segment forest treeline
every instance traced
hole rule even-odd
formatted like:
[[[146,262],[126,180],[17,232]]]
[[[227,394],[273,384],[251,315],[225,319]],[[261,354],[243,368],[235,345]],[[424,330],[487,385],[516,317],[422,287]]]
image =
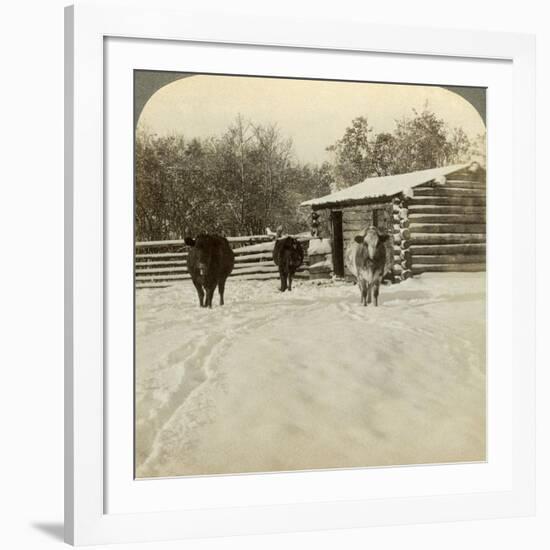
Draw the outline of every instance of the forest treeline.
[[[202,232],[215,232],[227,235],[263,234],[266,228],[281,225],[289,232],[303,231],[309,226],[308,213],[298,208],[301,202],[358,183],[368,177],[388,175],[436,167],[466,161],[473,156],[484,155],[485,137],[480,135],[473,143],[461,128],[450,128],[426,106],[422,112],[413,111],[411,116],[398,120],[392,133],[374,133],[365,116],[353,119],[341,138],[327,148],[332,159],[319,165],[299,162],[294,152],[292,141],[284,136],[276,125],[260,125],[239,116],[222,135],[201,139],[188,139],[185,135],[165,136],[152,135],[143,130],[136,133],[136,182],[135,205],[136,239],[140,241],[180,238]]]

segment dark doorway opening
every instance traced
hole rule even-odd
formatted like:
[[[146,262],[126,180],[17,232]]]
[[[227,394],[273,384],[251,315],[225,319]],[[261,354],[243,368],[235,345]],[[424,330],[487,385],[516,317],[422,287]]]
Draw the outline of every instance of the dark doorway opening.
[[[337,276],[344,277],[344,255],[343,238],[342,215],[342,211],[332,211],[332,238],[333,264],[334,274]]]

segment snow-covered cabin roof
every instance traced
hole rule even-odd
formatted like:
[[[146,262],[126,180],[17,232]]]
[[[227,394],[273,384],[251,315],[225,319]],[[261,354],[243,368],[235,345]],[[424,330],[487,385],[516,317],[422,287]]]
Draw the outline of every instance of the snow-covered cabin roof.
[[[411,188],[448,175],[468,167],[469,163],[436,168],[395,175],[369,178],[360,183],[322,197],[309,200],[301,203],[301,206],[316,206],[350,202],[374,198],[391,197],[406,191]]]

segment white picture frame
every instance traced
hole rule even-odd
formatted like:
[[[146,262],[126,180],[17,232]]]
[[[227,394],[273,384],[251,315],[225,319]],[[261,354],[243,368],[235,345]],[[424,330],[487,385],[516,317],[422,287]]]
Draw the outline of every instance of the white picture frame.
[[[534,38],[526,35],[371,26],[358,21],[297,20],[218,15],[169,3],[160,8],[153,2],[138,2],[130,6],[104,5],[83,2],[66,9],[66,107],[65,192],[66,254],[65,477],[65,540],[73,545],[179,539],[183,538],[384,525],[406,523],[528,515],[534,513],[534,374],[535,302],[534,287],[535,245],[534,234],[535,187],[534,136]],[[490,257],[503,258],[509,270],[500,278],[512,281],[512,295],[507,303],[490,303],[497,314],[508,313],[512,332],[500,334],[509,341],[510,353],[498,359],[509,376],[488,397],[510,397],[509,409],[499,429],[509,432],[510,449],[498,451],[507,464],[505,488],[475,488],[436,494],[410,494],[406,496],[360,495],[337,498],[296,499],[290,503],[281,498],[254,504],[252,499],[209,506],[207,502],[179,510],[172,505],[151,510],[124,510],[124,503],[113,512],[109,511],[107,492],[113,470],[107,462],[106,446],[114,426],[106,412],[108,385],[104,370],[106,330],[104,324],[110,294],[105,294],[105,253],[111,244],[109,231],[105,230],[106,168],[104,137],[110,114],[104,109],[107,85],[106,42],[110,38],[155,40],[157,45],[174,42],[232,47],[282,49],[286,52],[352,52],[356,55],[379,54],[442,60],[490,60],[508,65],[513,83],[508,99],[513,109],[509,192],[493,222],[501,237],[488,244]],[[522,212],[521,233],[505,225],[507,212],[521,202]],[[386,470],[387,484],[397,483],[401,468]],[[206,480],[206,495],[223,481],[214,477]],[[521,263],[508,260],[521,250]],[[299,484],[297,477],[284,480],[290,486]],[[315,482],[321,484],[325,472],[317,472]],[[494,173],[498,173],[499,158],[493,158]],[[492,279],[498,284],[499,272]]]

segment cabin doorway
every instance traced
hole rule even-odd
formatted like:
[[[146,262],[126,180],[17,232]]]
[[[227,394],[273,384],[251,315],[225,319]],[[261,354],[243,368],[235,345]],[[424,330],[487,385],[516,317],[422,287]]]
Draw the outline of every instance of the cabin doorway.
[[[344,277],[344,257],[343,234],[342,211],[332,211],[331,215],[332,227],[332,241],[333,263],[334,274],[340,277]]]

